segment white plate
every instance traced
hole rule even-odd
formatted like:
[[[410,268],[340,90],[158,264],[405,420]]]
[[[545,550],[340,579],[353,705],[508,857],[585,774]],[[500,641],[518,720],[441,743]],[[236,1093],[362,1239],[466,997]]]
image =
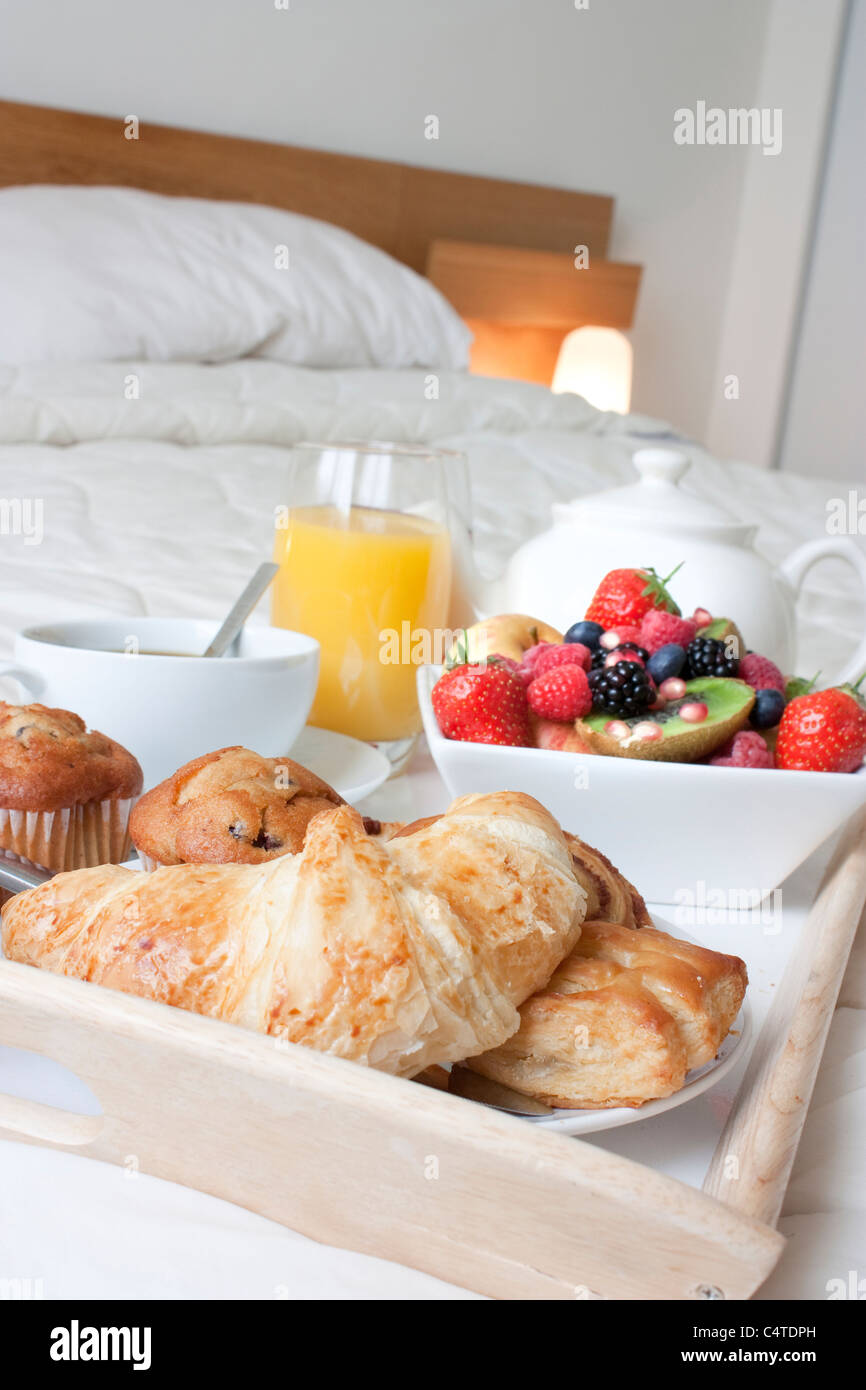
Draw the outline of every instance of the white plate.
[[[749,1002],[746,998],[716,1056],[701,1067],[688,1073],[684,1086],[673,1095],[648,1102],[638,1108],[621,1107],[605,1110],[583,1110],[555,1109],[551,1116],[527,1117],[534,1124],[570,1135],[582,1135],[630,1124],[653,1117],[691,1101],[722,1080],[739,1059],[751,1036],[752,1018]],[[701,944],[687,933],[654,916],[653,925],[659,930],[695,945]]]
[[[380,750],[349,736],[307,725],[290,749],[291,757],[324,779],[348,802],[354,802],[368,795],[384,783],[388,777],[391,769],[387,758]]]

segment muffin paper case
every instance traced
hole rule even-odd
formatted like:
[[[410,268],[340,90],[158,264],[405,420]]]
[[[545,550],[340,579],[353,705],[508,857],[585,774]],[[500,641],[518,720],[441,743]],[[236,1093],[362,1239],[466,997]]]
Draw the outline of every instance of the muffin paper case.
[[[148,873],[153,872],[162,867],[167,867],[159,861],[146,854],[141,849],[135,849],[143,871]]]
[[[128,826],[130,812],[136,798],[107,798],[53,811],[25,811],[0,808],[0,851],[37,866],[57,872],[107,863],[120,863],[130,855],[130,842]]]

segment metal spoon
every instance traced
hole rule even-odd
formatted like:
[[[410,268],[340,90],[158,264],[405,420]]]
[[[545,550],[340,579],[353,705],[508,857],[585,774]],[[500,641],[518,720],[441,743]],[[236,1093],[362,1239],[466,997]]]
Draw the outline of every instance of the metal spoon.
[[[0,853],[0,888],[4,888],[16,893],[39,886],[53,876],[49,870],[30,865],[8,857]]]
[[[240,632],[249,616],[277,573],[280,566],[271,562],[264,562],[259,566],[228,614],[220,628],[203,654],[205,658],[222,657]]]

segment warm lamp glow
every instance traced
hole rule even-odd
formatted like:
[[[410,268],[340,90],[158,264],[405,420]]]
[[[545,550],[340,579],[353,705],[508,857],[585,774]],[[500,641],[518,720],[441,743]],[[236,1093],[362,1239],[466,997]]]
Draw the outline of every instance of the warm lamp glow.
[[[631,344],[621,332],[610,328],[586,326],[570,332],[562,343],[551,386],[554,392],[575,392],[600,410],[628,413],[630,406],[633,356]]]

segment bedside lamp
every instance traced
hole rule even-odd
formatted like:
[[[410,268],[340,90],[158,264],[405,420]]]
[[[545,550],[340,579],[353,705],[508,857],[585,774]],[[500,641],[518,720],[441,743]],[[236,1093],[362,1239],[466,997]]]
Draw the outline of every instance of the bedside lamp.
[[[570,332],[562,342],[554,373],[551,389],[556,393],[571,392],[579,394],[600,410],[628,413],[630,407],[633,353],[631,343],[619,330],[605,327],[584,326]]]

